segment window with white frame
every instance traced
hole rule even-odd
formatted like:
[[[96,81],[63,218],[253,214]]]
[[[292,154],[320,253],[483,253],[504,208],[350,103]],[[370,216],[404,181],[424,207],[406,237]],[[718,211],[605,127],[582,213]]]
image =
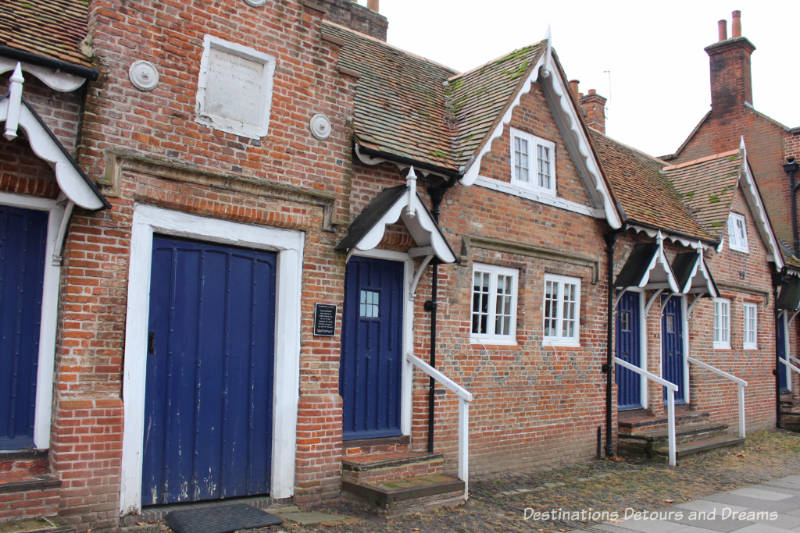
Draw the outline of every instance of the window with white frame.
[[[726,299],[718,298],[714,300],[713,348],[718,349],[730,349],[730,301]]]
[[[757,349],[757,305],[753,303],[743,303],[744,330],[743,347],[745,349]]]
[[[749,252],[745,218],[743,215],[735,213],[730,213],[728,220],[728,229],[729,245],[730,249],[745,252]]]
[[[555,147],[554,143],[519,130],[511,128],[511,162],[512,172],[511,183],[515,185],[551,195],[556,195],[555,156]]]
[[[579,346],[580,280],[581,279],[556,275],[546,274],[544,278],[543,327],[543,344],[557,346]]]
[[[201,123],[220,130],[255,139],[265,136],[268,130],[274,74],[276,63],[275,57],[242,45],[206,35],[198,82],[197,103],[197,122]]]
[[[482,264],[475,264],[473,268],[473,281],[471,311],[471,341],[476,342],[488,342],[514,344],[515,340],[518,271],[514,269]]]

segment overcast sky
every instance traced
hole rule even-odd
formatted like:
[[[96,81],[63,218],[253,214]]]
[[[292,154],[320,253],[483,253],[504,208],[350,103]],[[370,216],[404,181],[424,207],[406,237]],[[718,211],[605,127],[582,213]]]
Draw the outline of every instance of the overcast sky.
[[[800,40],[800,0],[741,0],[607,1],[463,0],[380,0],[380,11],[389,19],[389,43],[460,71],[471,69],[510,51],[543,39],[550,25],[555,48],[569,78],[581,80],[580,91],[585,93],[592,87],[607,98],[607,134],[653,155],[673,153],[710,107],[709,64],[704,47],[717,41],[717,20],[727,18],[729,37],[731,12],[736,9],[742,10],[742,33],[757,47],[752,57],[753,95],[755,108],[789,127],[800,126]]]

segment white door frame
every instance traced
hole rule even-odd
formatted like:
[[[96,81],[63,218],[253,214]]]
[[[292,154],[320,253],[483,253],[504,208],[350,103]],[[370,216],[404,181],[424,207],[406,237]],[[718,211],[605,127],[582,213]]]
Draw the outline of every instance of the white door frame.
[[[787,320],[787,312],[785,311],[780,314],[779,319],[783,328],[784,334],[784,350],[786,361],[791,363],[790,356],[791,356],[790,349],[791,344],[789,340],[790,334],[789,327],[789,323]],[[783,364],[786,377],[787,385],[787,389],[790,393],[792,391],[793,373],[787,366]]]
[[[49,449],[51,424],[54,368],[58,312],[59,290],[61,269],[59,263],[53,260],[61,222],[64,216],[65,210],[56,200],[4,192],[0,192],[0,204],[23,209],[43,211],[48,212],[46,244],[44,262],[43,288],[41,309],[38,356],[33,440],[36,449]]]
[[[401,431],[404,436],[409,436],[411,432],[411,418],[413,371],[412,364],[407,360],[405,355],[414,348],[413,319],[414,313],[413,307],[415,302],[411,299],[410,284],[413,278],[414,266],[414,260],[405,252],[375,249],[364,251],[354,249],[352,255],[357,256],[395,261],[404,263],[403,296],[402,350],[401,401]]]
[[[147,350],[147,337],[153,237],[155,233],[277,252],[273,405],[273,430],[270,495],[274,498],[287,498],[294,494],[296,431],[299,392],[299,376],[302,262],[305,234],[300,231],[272,228],[198,216],[137,203],[134,209],[130,253],[123,384],[124,416],[120,510],[122,514],[135,513],[141,510],[141,495]]]

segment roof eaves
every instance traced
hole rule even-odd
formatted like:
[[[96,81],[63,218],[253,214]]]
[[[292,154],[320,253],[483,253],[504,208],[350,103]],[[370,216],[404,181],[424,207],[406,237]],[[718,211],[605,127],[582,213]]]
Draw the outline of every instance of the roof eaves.
[[[79,65],[58,59],[18,49],[4,45],[0,45],[0,55],[37,65],[58,70],[94,81],[99,77],[99,70]]]

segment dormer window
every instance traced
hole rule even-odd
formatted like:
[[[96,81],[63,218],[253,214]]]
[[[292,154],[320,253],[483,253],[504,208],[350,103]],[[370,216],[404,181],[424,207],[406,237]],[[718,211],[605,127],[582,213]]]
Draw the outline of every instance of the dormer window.
[[[744,216],[736,213],[730,213],[728,220],[728,227],[729,245],[730,249],[746,253],[749,252],[747,236],[746,225]]]
[[[555,147],[554,143],[519,130],[511,128],[511,154],[512,170],[511,183],[520,187],[551,195],[556,195],[556,183],[554,159],[555,153]]]

